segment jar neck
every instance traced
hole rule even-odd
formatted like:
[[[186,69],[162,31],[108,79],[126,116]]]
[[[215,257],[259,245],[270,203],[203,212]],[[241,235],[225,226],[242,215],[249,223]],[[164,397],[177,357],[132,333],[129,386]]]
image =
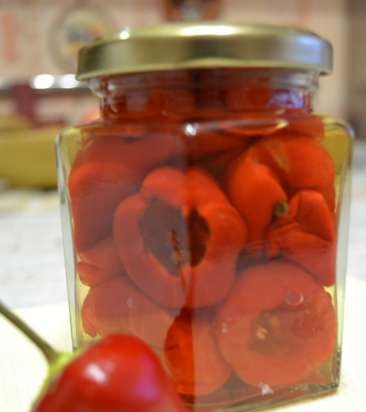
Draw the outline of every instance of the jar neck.
[[[127,74],[94,79],[90,83],[90,87],[100,98],[101,115],[106,120],[146,116],[153,117],[221,116],[234,114],[244,114],[250,112],[270,112],[285,111],[289,113],[310,113],[313,109],[313,98],[318,86],[318,73],[312,72],[298,72],[280,69],[201,69],[174,71]]]

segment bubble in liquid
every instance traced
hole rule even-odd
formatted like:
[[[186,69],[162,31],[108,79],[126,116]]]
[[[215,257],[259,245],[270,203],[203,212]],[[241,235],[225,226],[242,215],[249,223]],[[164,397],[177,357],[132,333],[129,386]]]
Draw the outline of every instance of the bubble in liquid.
[[[274,390],[267,384],[263,383],[261,383],[258,385],[261,391],[261,393],[263,396],[268,395],[272,395],[274,394]]]
[[[126,303],[129,308],[133,308],[134,304],[133,298],[132,297],[128,297],[128,300],[127,298]]]
[[[301,293],[294,291],[288,291],[285,298],[285,303],[290,306],[292,306],[292,307],[301,305],[304,301],[304,297]]]
[[[225,334],[228,332],[228,326],[226,322],[222,322],[221,327],[221,331],[224,335]]]

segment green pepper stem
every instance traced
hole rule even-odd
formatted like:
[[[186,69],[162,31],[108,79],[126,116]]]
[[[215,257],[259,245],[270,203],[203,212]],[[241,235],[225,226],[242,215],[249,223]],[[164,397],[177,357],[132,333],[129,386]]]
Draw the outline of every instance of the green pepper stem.
[[[46,359],[49,365],[50,365],[58,359],[60,354],[54,349],[40,336],[34,331],[30,327],[11,311],[0,301],[0,313],[12,324],[32,341],[38,348],[42,353]]]
[[[289,207],[288,203],[284,202],[277,202],[273,210],[273,216],[275,219],[279,219],[289,211]]]

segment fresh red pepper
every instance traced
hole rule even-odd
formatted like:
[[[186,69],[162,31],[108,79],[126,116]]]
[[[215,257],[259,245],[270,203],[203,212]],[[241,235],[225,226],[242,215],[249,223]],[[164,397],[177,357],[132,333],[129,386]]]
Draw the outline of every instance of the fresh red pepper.
[[[184,412],[188,412],[178,397],[171,382],[165,373],[159,361],[151,349],[142,341],[132,336],[126,335],[111,335],[83,349],[79,349],[76,353],[60,353],[56,351],[34,331],[12,312],[0,301],[0,313],[29,339],[41,351],[48,363],[49,372],[40,395],[32,408],[32,412]]]
[[[178,393],[186,395],[196,396],[207,395],[221,388],[229,378],[231,374],[231,369],[226,363],[222,357],[216,344],[211,328],[210,318],[204,314],[187,313],[183,313],[175,319],[168,332],[165,343],[165,356],[167,365]]]
[[[110,237],[100,241],[91,248],[87,250],[80,252],[79,257],[80,260],[77,264],[77,272],[81,281],[85,284],[91,286],[101,283],[111,277],[125,274],[125,271],[116,249],[114,240]]]
[[[83,328],[86,333],[93,337],[97,335],[105,336],[112,333],[121,333],[133,335],[138,337],[156,348],[163,348],[165,339],[167,332],[174,320],[173,314],[161,308],[151,301],[141,293],[127,277],[115,277],[105,282],[90,289],[83,304],[82,313]]]
[[[114,236],[118,251],[129,276],[145,293],[164,306],[175,308],[188,307],[195,308],[216,304],[223,300],[232,286],[235,275],[235,263],[239,252],[245,245],[247,234],[246,227],[239,214],[229,203],[224,194],[213,180],[204,172],[197,168],[191,168],[185,173],[176,169],[166,167],[154,171],[145,178],[140,193],[121,202],[115,214],[114,225]]]
[[[335,220],[334,216],[330,211],[324,198],[319,192],[307,190],[296,193],[291,200],[288,206],[282,205],[284,210],[288,209],[271,227],[268,234],[267,253],[270,257],[274,257],[282,255],[298,264],[314,275],[315,279],[323,285],[328,286],[334,284],[335,280],[336,248],[336,237]]]
[[[111,235],[112,229],[113,213],[121,200],[137,190],[145,174],[154,166],[176,153],[176,143],[169,133],[141,131],[138,127],[134,133],[133,129],[120,127],[115,130],[102,127],[101,131],[96,127],[87,130],[90,137],[85,139],[82,147],[76,158],[70,174],[68,183],[73,223],[74,240],[77,251],[82,251],[92,248],[97,242]]]
[[[175,392],[171,382],[165,374],[158,360],[154,354],[144,343],[133,337],[121,335],[112,335],[96,343],[88,348],[65,367],[36,405],[32,412],[188,412]]]
[[[246,383],[253,385],[292,385],[301,381],[323,364],[334,351],[336,344],[337,328],[336,315],[331,296],[305,272],[293,264],[277,262],[250,268],[242,272],[234,288],[223,306],[219,309],[214,328],[217,341],[222,354],[240,378]]]

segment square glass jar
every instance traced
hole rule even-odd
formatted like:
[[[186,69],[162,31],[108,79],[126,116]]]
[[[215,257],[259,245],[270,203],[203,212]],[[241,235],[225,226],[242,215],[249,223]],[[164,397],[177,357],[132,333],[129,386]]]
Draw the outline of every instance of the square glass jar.
[[[109,333],[132,334],[147,342],[154,350],[174,382],[177,391],[195,411],[244,411],[333,392],[339,385],[342,335],[342,323],[350,193],[350,163],[352,147],[352,130],[342,121],[313,113],[313,98],[320,74],[330,69],[329,43],[311,33],[268,26],[198,25],[160,26],[160,37],[151,29],[140,29],[116,40],[92,45],[81,53],[79,75],[89,80],[90,87],[100,99],[100,120],[65,130],[57,141],[59,179],[73,339],[75,348]],[[155,48],[159,42],[172,51],[172,42],[186,53],[166,56],[164,61],[159,61]],[[131,58],[126,62],[115,58],[119,46]],[[137,52],[151,47],[151,53],[142,57]],[[167,67],[161,66],[170,59],[180,60]],[[228,59],[227,50],[241,51]],[[304,44],[312,47],[304,53]]]

